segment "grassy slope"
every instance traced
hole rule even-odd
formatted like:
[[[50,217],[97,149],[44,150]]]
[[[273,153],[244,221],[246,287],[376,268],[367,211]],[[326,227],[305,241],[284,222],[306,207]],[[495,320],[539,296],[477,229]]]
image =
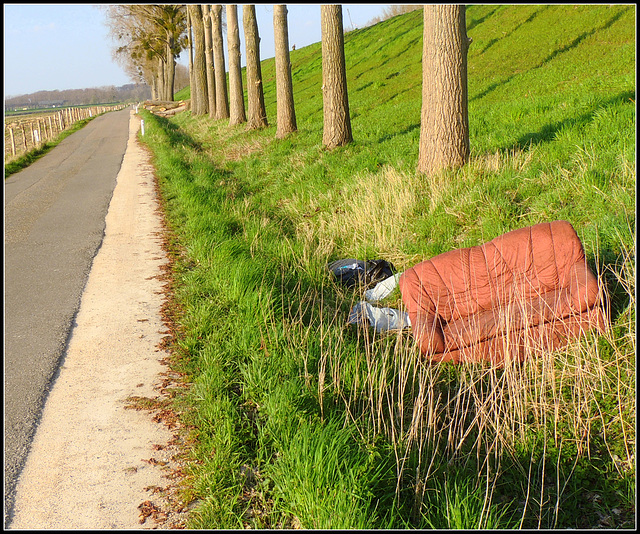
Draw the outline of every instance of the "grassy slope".
[[[402,473],[397,494],[394,456],[403,449],[370,420],[370,405],[348,396],[348,391],[365,391],[358,357],[369,345],[343,331],[336,318],[347,314],[349,303],[334,286],[326,288],[325,262],[340,257],[387,257],[401,270],[419,260],[458,246],[473,246],[510,229],[559,218],[571,221],[582,238],[591,264],[605,271],[613,299],[614,318],[623,330],[633,292],[616,275],[635,242],[635,27],[634,6],[489,6],[467,8],[468,35],[474,39],[469,54],[469,105],[472,157],[468,166],[433,181],[415,180],[419,131],[421,76],[421,12],[413,12],[346,35],[345,45],[354,144],[329,153],[322,149],[321,57],[319,43],[291,53],[299,133],[283,141],[275,141],[275,124],[257,133],[185,114],[169,121],[150,120],[148,142],[154,150],[168,211],[188,259],[178,265],[178,297],[185,308],[184,335],[177,344],[184,368],[194,380],[189,416],[200,432],[193,477],[194,493],[204,501],[195,517],[196,526],[296,526],[336,528],[449,525],[457,524],[433,512],[448,507],[436,498],[454,483],[469,484],[468,462],[435,478],[416,509],[418,481]],[[541,508],[525,518],[524,525],[595,526],[602,514],[623,522],[634,496],[621,497],[630,479],[616,475],[605,449],[623,458],[627,439],[603,443],[596,435],[592,444],[599,457],[577,467],[558,513]],[[483,493],[456,504],[461,526],[473,527],[482,511]],[[266,60],[262,67],[268,118],[275,120],[274,61]],[[526,438],[511,459],[520,467],[541,453],[539,444],[528,450]],[[620,390],[605,389],[598,395],[599,409],[618,405]],[[571,467],[569,446],[555,450],[549,443],[546,454]],[[623,424],[613,417],[609,431],[628,432],[636,416],[633,410]],[[502,485],[521,486],[524,481],[507,471]],[[631,355],[624,333],[610,345],[621,346],[623,355]],[[518,502],[518,494],[495,490],[501,500]],[[500,524],[498,504],[485,525]],[[388,354],[385,344],[373,346],[376,359]],[[345,394],[354,420],[345,425]],[[585,487],[599,492],[599,498],[584,499]],[[410,456],[407,465],[420,468],[420,460]],[[604,423],[592,429],[602,435]],[[527,487],[538,487],[530,475]]]

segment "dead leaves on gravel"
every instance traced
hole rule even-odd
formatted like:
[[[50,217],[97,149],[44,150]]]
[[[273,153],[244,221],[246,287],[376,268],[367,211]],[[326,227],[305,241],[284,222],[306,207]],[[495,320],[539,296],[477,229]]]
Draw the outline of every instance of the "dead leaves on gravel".
[[[140,511],[139,520],[140,524],[144,524],[149,517],[158,523],[164,522],[167,518],[167,514],[159,509],[152,501],[146,500],[139,505],[138,508]]]

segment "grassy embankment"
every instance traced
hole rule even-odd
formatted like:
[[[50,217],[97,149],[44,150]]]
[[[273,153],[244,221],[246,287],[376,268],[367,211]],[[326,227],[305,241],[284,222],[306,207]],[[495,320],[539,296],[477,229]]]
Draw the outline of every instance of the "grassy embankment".
[[[349,97],[355,143],[331,152],[322,149],[321,55],[319,43],[291,53],[298,133],[282,141],[275,140],[274,60],[262,62],[269,127],[256,133],[186,112],[167,121],[145,113],[146,141],[153,151],[165,207],[176,240],[175,307],[180,311],[173,363],[193,385],[175,400],[193,434],[187,493],[199,501],[190,526],[206,528],[264,527],[347,528],[633,527],[635,484],[635,6],[469,6],[469,109],[472,155],[468,166],[430,180],[416,175],[421,99],[421,10],[346,35]],[[591,267],[600,275],[611,297],[611,330],[551,354],[539,355],[522,365],[498,370],[482,365],[431,365],[420,362],[410,334],[381,336],[344,324],[351,305],[362,297],[333,283],[325,267],[330,260],[349,257],[390,259],[399,270],[453,248],[479,244],[509,230],[557,218],[571,221],[583,241]],[[395,307],[400,301],[397,291],[385,301]]]

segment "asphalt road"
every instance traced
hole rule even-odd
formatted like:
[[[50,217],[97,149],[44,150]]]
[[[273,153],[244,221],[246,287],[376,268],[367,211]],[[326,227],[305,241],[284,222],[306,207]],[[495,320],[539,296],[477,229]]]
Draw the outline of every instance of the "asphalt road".
[[[106,216],[126,148],[129,131],[130,109],[126,109],[97,117],[82,129],[68,137],[50,152],[29,167],[5,180],[4,245],[5,249],[4,354],[4,403],[5,521],[13,501],[16,481],[25,460],[49,387],[56,375],[94,258],[103,240]]]

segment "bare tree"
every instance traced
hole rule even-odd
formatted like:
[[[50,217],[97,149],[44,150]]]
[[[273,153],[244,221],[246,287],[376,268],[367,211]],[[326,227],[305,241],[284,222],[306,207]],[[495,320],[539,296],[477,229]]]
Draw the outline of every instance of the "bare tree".
[[[453,168],[462,166],[469,160],[469,138],[467,78],[467,54],[470,41],[466,35],[465,9],[464,5],[424,5],[423,76],[421,126],[419,150],[418,171],[427,174],[434,174],[445,168]]]
[[[223,43],[222,24],[222,5],[211,5],[212,38],[213,42],[214,66],[216,85],[216,119],[229,119],[229,114],[228,94],[226,83],[226,73]]]
[[[230,104],[230,119],[229,124],[232,126],[246,122],[244,99],[241,70],[240,42],[237,13],[237,5],[226,5],[227,21],[227,43],[229,59],[229,82]]]
[[[211,27],[211,12],[210,5],[204,4],[202,6],[205,43],[205,56],[207,84],[207,94],[209,115],[211,118],[215,118],[216,110],[216,94],[213,53],[213,45]]]
[[[175,80],[176,58],[184,47],[183,35],[185,28],[185,11],[183,5],[161,5],[156,7],[151,13],[156,17],[154,21],[165,33],[165,52],[164,56],[165,62],[164,72],[165,76],[164,83],[166,100],[173,101],[175,89]]]
[[[175,72],[175,59],[186,45],[184,38],[186,23],[184,6],[167,4],[159,5],[118,5],[104,6],[112,35],[120,45],[114,53],[121,63],[131,65],[154,89],[155,97],[164,100],[173,100]]]
[[[194,116],[204,115],[208,112],[207,85],[204,34],[204,27],[201,6],[197,4],[189,4],[188,7],[193,28],[194,57],[193,64],[193,79],[194,83],[191,89],[191,111]]]
[[[114,51],[114,56],[135,79],[143,79],[153,87],[154,98],[172,100],[175,72],[175,59],[184,47],[185,13],[184,7],[180,5],[118,5],[103,6],[113,39],[118,45]]]
[[[276,138],[282,138],[291,133],[297,131],[297,127],[294,104],[288,34],[287,11],[286,5],[274,5],[274,26],[275,48],[276,82],[277,110],[277,127]]]
[[[248,106],[248,114],[247,129],[257,129],[268,126],[264,98],[259,49],[259,37],[255,9],[255,5],[245,5],[243,7],[243,23],[245,36],[246,56],[246,68],[247,84]]]
[[[323,113],[324,117],[323,132],[323,143],[326,148],[330,149],[347,144],[353,140],[350,121],[348,100],[342,14],[342,5],[321,5],[322,64],[323,82]]]

